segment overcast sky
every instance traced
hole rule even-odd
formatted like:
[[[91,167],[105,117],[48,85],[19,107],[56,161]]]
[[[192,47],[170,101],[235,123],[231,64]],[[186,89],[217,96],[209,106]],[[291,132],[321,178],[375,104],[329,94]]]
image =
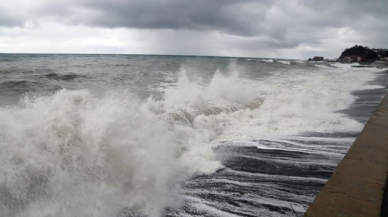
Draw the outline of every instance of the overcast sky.
[[[343,49],[356,44],[379,48],[388,48],[388,0],[14,0],[10,1],[2,0],[0,4],[0,53],[18,52],[27,53],[109,53],[154,54],[203,55],[283,58],[306,58],[316,55],[322,55],[329,58],[338,57]]]

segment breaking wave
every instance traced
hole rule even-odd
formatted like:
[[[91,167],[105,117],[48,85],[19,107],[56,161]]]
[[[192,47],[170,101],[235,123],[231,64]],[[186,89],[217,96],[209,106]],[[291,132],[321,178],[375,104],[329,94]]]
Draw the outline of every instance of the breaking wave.
[[[1,216],[28,216],[32,213],[41,216],[109,216],[123,208],[139,207],[144,214],[151,216],[159,215],[165,207],[176,206],[179,201],[179,182],[193,175],[211,173],[222,166],[214,158],[211,148],[187,126],[174,123],[171,117],[152,113],[148,108],[147,103],[140,102],[133,97],[118,93],[112,93],[98,99],[86,90],[74,91],[62,90],[49,97],[24,98],[23,107],[15,108],[4,108],[0,110],[0,133],[1,163],[0,192]]]
[[[276,60],[276,62],[281,63],[286,65],[290,65],[292,63],[290,61],[280,60]]]
[[[256,61],[263,62],[272,63],[275,61],[272,59],[259,59]]]
[[[271,59],[258,59],[257,61],[261,62],[272,63],[280,63],[282,64],[289,65],[293,62],[285,60],[281,60],[275,59],[277,60]]]
[[[262,79],[243,79],[233,67],[228,73],[216,72],[208,82],[189,75],[183,68],[180,72],[178,82],[173,86],[166,87],[162,98],[150,97],[146,100],[142,100],[128,91],[108,91],[102,96],[96,96],[87,90],[69,90],[63,89],[50,96],[25,97],[19,106],[0,108],[0,177],[0,216],[115,216],[122,209],[134,210],[148,216],[160,216],[166,207],[177,207],[182,203],[180,182],[196,175],[213,173],[223,167],[215,157],[210,144],[216,140],[237,139],[250,139],[263,136],[289,135],[311,130],[325,132],[346,129],[360,129],[363,125],[334,111],[346,108],[354,99],[350,92],[359,88],[367,80],[371,80],[374,75],[367,71],[349,72],[346,68],[324,69],[317,72],[292,71]]]

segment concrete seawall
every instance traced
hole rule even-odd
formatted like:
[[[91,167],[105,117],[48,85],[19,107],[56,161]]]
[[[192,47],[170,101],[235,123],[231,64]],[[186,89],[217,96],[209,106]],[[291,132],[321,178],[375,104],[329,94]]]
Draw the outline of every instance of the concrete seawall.
[[[386,94],[383,100],[373,113],[371,117],[358,137],[343,159],[338,165],[334,173],[312,203],[304,215],[304,217],[380,217],[381,213],[388,170],[388,94]]]

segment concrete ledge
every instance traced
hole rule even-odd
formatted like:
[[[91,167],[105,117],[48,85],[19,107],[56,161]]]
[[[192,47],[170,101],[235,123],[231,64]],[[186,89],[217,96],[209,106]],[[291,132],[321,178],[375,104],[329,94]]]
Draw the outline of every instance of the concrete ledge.
[[[344,158],[339,164],[331,177],[310,206],[303,217],[380,217],[381,210],[387,178],[388,168],[388,93],[386,95],[380,104],[376,109],[360,134]]]

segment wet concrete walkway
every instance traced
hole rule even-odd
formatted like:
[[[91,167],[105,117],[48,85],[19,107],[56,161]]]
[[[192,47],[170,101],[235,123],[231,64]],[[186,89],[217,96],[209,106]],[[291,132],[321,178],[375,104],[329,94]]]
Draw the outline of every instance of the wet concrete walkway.
[[[306,217],[377,217],[381,216],[381,210],[384,209],[383,202],[388,170],[388,93],[375,111],[365,126],[363,130],[336,169],[331,177],[310,206],[304,215]],[[388,201],[384,201],[384,203],[388,203]]]

